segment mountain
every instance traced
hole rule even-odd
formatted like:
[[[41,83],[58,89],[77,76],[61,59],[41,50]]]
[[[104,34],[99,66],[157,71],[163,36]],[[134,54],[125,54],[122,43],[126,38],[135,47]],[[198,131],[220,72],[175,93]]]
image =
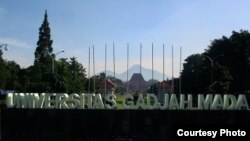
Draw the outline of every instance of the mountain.
[[[152,70],[147,68],[141,67],[142,74],[145,80],[147,81],[151,79],[152,79]],[[140,65],[136,65],[132,66],[132,67],[128,69],[129,75],[128,79],[130,80],[130,79],[134,72],[135,73],[139,73],[140,71]],[[125,71],[119,74],[116,73],[116,77],[124,81],[127,81],[127,71]],[[154,70],[154,79],[161,81],[163,78],[163,73],[157,72],[159,71]],[[112,76],[114,75],[113,71],[109,70],[106,71],[107,75],[108,76]],[[165,75],[165,79],[170,78],[166,75]]]
[[[107,77],[108,76],[114,76],[114,72],[110,70],[106,70]],[[120,79],[118,76],[120,75],[116,73],[115,72],[116,77],[118,77]],[[101,71],[104,72],[106,71]]]

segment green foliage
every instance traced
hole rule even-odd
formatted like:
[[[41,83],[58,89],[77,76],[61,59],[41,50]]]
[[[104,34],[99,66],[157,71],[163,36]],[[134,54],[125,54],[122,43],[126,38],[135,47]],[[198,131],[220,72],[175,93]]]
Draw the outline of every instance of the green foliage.
[[[201,93],[205,91],[208,91],[208,87],[210,83],[209,74],[210,74],[209,69],[210,69],[209,64],[204,64],[204,62],[203,58],[201,54],[193,54],[185,59],[185,62],[183,68],[184,68],[181,76],[182,78],[182,88],[184,93]]]
[[[184,68],[181,75],[182,79],[183,92],[186,93],[222,93],[243,93],[250,90],[250,85],[250,49],[250,33],[244,29],[239,32],[233,31],[231,36],[229,38],[224,36],[222,38],[213,40],[206,51],[202,54],[195,54],[188,57],[185,61]],[[207,58],[210,57],[213,61],[213,68],[211,61]]]
[[[77,61],[75,57],[71,57],[73,58],[70,58],[70,60],[68,68],[68,74],[66,79],[68,83],[67,82],[66,87],[69,93],[76,92],[83,92],[84,85],[85,81],[85,75],[86,77],[85,72],[86,72],[82,65],[79,63]]]
[[[67,59],[63,58],[58,61],[55,62],[55,72],[54,74],[50,73],[45,73],[41,71],[45,66],[41,64],[38,64],[31,67],[30,71],[31,79],[31,83],[29,91],[48,92],[65,93],[63,92],[72,93],[80,93],[84,91],[85,79],[85,68],[78,62],[77,61],[75,57],[71,58],[68,62]]]
[[[219,59],[218,61],[219,63],[224,66],[228,68],[229,72],[233,79],[232,80],[230,86],[230,91],[233,93],[237,93],[242,92],[242,93],[250,89],[250,79],[249,81],[250,75],[250,34],[249,32],[245,30],[241,30],[240,32],[233,31],[231,36],[229,38],[225,37],[213,41],[206,52],[208,54],[211,56],[215,56],[219,54],[223,54],[225,56]]]
[[[47,11],[46,11],[44,16],[44,20],[40,28],[39,29],[39,39],[37,43],[37,47],[35,53],[35,63],[38,63],[47,64],[51,63],[51,58],[53,57],[54,59],[54,55],[52,54],[53,50],[52,46],[53,40],[51,40],[50,29],[48,20]]]
[[[21,87],[19,82],[19,78],[18,74],[20,70],[20,67],[16,62],[12,61],[3,60],[1,57],[0,60],[0,89],[6,88],[4,89],[19,89]]]

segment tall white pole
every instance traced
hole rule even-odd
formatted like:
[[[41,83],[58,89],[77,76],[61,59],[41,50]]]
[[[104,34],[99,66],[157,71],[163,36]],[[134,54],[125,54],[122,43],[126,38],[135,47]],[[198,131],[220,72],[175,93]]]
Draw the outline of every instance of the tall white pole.
[[[94,53],[95,55],[94,46],[93,44],[93,91],[95,94],[95,78],[96,80],[95,73],[95,57]]]
[[[115,73],[116,75],[115,66],[115,44],[113,42],[113,66],[114,74],[114,79],[116,76]]]
[[[180,68],[179,81],[179,92],[181,95],[181,89],[182,91],[181,84],[181,78],[182,64],[182,47],[180,47]]]
[[[88,95],[90,92],[90,48],[89,46],[89,51],[88,64],[88,77],[89,81],[88,86]]]
[[[163,82],[165,79],[165,47],[163,43]]]
[[[141,66],[142,68],[142,42],[140,45],[140,73],[142,76]],[[140,78],[140,92],[142,92],[142,83]]]
[[[107,65],[107,44],[105,44],[105,83],[104,81],[105,85],[105,97],[106,95],[106,75],[107,77],[106,71],[107,67],[106,69]]]
[[[163,84],[162,82],[163,87],[163,91],[165,94],[164,88],[165,90],[164,86],[165,74],[165,47],[163,43]]]
[[[172,47],[172,86],[171,84],[172,88],[172,93],[174,93],[174,56],[173,58],[174,54],[173,45]]]
[[[142,72],[141,73],[142,60],[142,42],[140,45],[140,75]]]
[[[129,43],[127,43],[127,95],[129,91],[129,83],[128,79],[129,71],[128,73],[129,63]]]
[[[153,75],[154,67],[154,58],[153,53],[154,55],[153,46],[153,42],[152,45],[152,80],[151,84],[152,82],[151,88],[152,86],[152,93],[154,93],[154,89],[153,87],[154,81],[153,83],[154,77],[154,73]]]

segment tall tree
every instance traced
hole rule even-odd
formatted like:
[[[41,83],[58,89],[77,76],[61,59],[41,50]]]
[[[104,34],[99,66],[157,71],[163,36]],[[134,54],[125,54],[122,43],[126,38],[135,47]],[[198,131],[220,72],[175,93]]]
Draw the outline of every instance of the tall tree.
[[[10,89],[14,90],[15,88],[15,90],[20,88],[19,82],[19,78],[18,74],[20,70],[20,66],[15,62],[13,61],[9,61],[1,59],[0,60],[0,89]]]
[[[84,91],[85,79],[86,74],[84,73],[86,72],[85,69],[82,64],[77,61],[76,58],[77,57],[72,57],[69,62],[68,71],[69,74],[66,81],[67,85],[67,92],[72,93],[79,92],[77,93],[82,92]]]
[[[44,20],[40,28],[39,29],[39,39],[37,43],[37,47],[35,53],[35,64],[38,63],[47,64],[49,64],[53,61],[50,59],[53,59],[54,55],[52,55],[53,50],[52,46],[53,40],[51,40],[50,29],[48,20],[47,11],[45,11]]]
[[[227,67],[229,72],[232,77],[232,80],[230,84],[230,88],[229,88],[231,93],[243,93],[247,91],[249,91],[250,85],[250,72],[249,74],[250,68],[250,35],[249,31],[245,30],[240,30],[240,32],[233,31],[231,36],[227,37],[223,36],[222,38],[213,40],[211,44],[205,53],[211,57],[215,58],[217,56],[222,54],[224,56],[217,59],[220,64],[226,67]]]
[[[39,29],[39,38],[37,42],[37,46],[34,54],[35,56],[34,65],[27,69],[27,72],[30,76],[30,81],[29,85],[27,89],[28,91],[47,92],[52,92],[54,91],[54,87],[55,77],[52,70],[54,65],[53,63],[55,58],[54,57],[52,45],[53,41],[51,39],[50,30],[51,32],[49,25],[47,11],[45,11],[44,19],[40,28]]]
[[[200,54],[193,54],[186,58],[185,61],[182,73],[182,87],[183,93],[193,93],[191,94],[203,93],[207,91],[210,83],[210,80],[209,75],[210,71],[208,70],[209,64],[205,65],[204,66],[204,61],[202,55]]]
[[[8,76],[8,70],[6,68],[6,61],[0,57],[0,90],[4,88],[5,88],[6,83]]]

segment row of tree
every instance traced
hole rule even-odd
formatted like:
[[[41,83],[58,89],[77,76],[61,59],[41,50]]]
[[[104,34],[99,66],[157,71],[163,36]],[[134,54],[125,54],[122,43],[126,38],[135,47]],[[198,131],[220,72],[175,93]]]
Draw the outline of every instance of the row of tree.
[[[84,85],[86,80],[85,75],[85,70],[81,64],[73,57],[68,62],[67,59],[61,59],[55,63],[55,73],[46,70],[51,70],[51,66],[40,64],[39,63],[31,66],[27,68],[21,68],[18,64],[13,61],[4,60],[0,57],[0,71],[1,69],[0,76],[0,89],[12,90],[16,90],[20,92],[84,92]]]

